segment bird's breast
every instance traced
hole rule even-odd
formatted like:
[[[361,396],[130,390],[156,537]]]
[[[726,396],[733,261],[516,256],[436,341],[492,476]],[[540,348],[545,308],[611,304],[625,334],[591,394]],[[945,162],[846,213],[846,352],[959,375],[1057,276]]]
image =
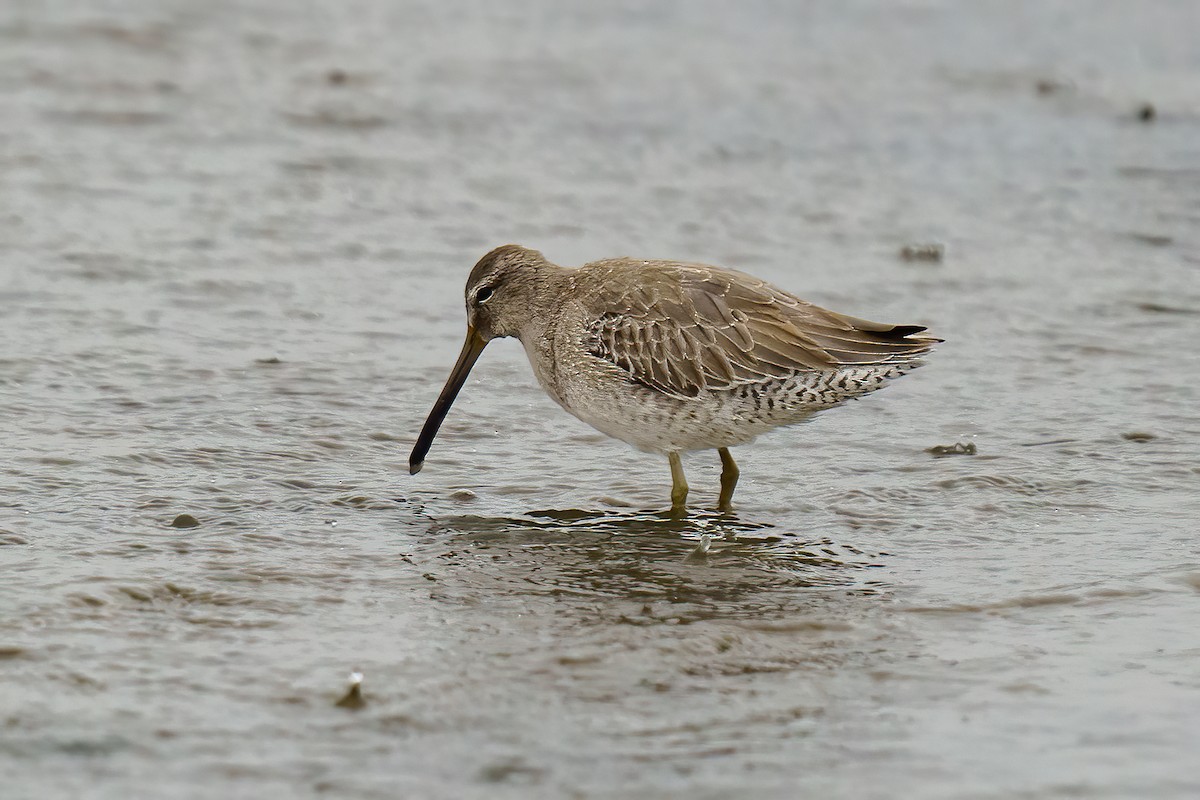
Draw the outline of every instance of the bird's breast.
[[[561,377],[563,366],[556,358],[556,347],[552,336],[547,331],[539,334],[522,338],[521,340],[535,376],[543,390],[557,403],[564,408],[568,407],[564,399],[564,388]]]

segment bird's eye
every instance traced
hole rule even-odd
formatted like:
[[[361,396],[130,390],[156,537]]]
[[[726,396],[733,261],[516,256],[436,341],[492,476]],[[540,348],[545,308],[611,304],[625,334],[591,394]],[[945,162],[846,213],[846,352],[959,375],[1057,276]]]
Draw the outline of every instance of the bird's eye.
[[[485,286],[478,290],[475,297],[477,303],[484,303],[492,296],[494,291],[492,287]]]

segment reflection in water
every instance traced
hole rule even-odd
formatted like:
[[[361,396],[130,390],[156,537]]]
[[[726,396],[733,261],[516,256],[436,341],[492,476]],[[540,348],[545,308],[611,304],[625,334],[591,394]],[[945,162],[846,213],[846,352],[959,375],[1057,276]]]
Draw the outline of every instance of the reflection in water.
[[[707,787],[735,763],[752,763],[770,773],[794,763],[794,737],[810,737],[863,698],[877,698],[880,690],[871,677],[913,650],[906,633],[888,622],[868,577],[875,574],[870,556],[821,537],[796,535],[775,526],[717,514],[695,514],[680,520],[657,512],[605,513],[566,509],[505,516],[466,515],[438,517],[423,536],[405,540],[408,562],[424,573],[438,626],[421,631],[437,665],[436,678],[421,686],[423,694],[455,698],[487,695],[487,707],[440,704],[468,741],[440,740],[439,758],[478,761],[481,748],[491,748],[486,762],[502,772],[513,764],[553,769],[579,751],[604,770],[595,780],[620,786],[646,773],[673,776],[711,767],[712,773],[695,779]],[[535,743],[529,748],[496,747],[492,742],[511,731]],[[470,740],[475,730],[484,731],[484,741]]]
[[[797,590],[851,590],[857,593],[875,593],[882,584],[865,578],[878,563],[867,554],[824,538],[806,538],[760,523],[714,513],[675,518],[660,512],[616,513],[569,509],[530,512],[527,516],[501,517],[466,515],[447,517],[435,521],[413,555],[433,570],[428,576],[468,594],[473,589],[582,598],[617,598],[669,604],[669,618],[759,617],[773,609],[777,614],[798,602]],[[448,569],[438,573],[435,565]]]

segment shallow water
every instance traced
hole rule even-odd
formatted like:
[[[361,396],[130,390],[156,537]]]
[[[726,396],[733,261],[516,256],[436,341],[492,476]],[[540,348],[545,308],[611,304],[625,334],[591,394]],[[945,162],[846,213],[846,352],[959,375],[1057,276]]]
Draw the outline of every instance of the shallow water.
[[[1194,797],[1200,713],[1200,389],[1200,57],[1195,3],[1036,3],[663,4],[529,5],[529,14],[457,3],[163,3],[9,4],[0,14],[0,401],[6,456],[0,470],[0,773],[6,798],[105,796],[240,797]],[[735,451],[743,472],[734,520],[715,516],[716,454],[686,458],[697,513],[681,524],[661,515],[670,485],[665,462],[594,434],[541,395],[514,341],[490,346],[418,476],[407,476],[406,453],[462,342],[462,281],[483,251],[516,240],[568,265],[610,255],[683,258],[737,266],[847,314],[934,327],[947,341],[923,369],[876,395]],[[335,706],[353,670],[364,674],[361,710]],[[901,259],[902,246],[944,243],[941,262]],[[938,457],[926,449],[962,442],[978,452]]]

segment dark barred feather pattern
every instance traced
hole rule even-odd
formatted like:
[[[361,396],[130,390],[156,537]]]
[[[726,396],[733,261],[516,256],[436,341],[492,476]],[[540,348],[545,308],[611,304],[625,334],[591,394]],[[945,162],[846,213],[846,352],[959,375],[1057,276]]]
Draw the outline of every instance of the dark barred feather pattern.
[[[644,262],[619,259],[588,266],[610,276],[627,270],[637,272],[633,280],[605,280],[605,287],[634,286],[630,291],[601,291],[590,299],[596,317],[585,339],[590,352],[628,372],[631,380],[670,395],[693,398],[705,391],[728,389],[749,383],[772,381],[810,372],[829,373],[848,368],[910,363],[941,340],[917,335],[926,329],[922,326],[881,324],[838,314],[806,302],[759,279],[731,270],[670,262]]]

